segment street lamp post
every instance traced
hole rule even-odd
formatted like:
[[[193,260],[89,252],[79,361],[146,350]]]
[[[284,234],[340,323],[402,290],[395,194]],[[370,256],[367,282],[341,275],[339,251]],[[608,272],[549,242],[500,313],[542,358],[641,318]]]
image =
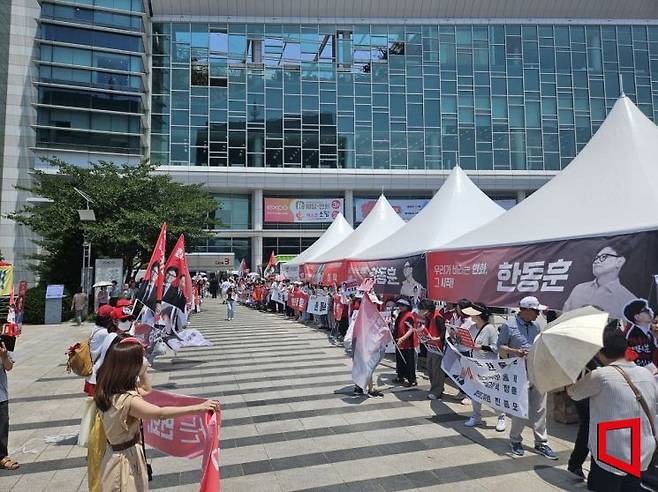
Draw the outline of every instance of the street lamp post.
[[[91,286],[90,269],[91,271],[91,241],[86,231],[83,228],[82,260],[81,279],[80,283],[83,291],[88,295],[90,294]],[[94,222],[96,221],[94,210],[90,208],[90,203],[95,204],[91,198],[85,193],[74,186],[74,191],[84,198],[86,202],[86,209],[82,209],[78,210],[79,217],[81,222]]]

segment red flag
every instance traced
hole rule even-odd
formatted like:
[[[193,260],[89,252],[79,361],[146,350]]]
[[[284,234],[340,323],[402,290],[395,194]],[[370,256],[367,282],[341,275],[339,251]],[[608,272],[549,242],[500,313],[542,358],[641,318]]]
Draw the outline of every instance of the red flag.
[[[176,268],[178,273],[177,277],[172,284],[179,288],[179,292],[184,296],[187,305],[193,301],[193,291],[192,280],[189,272],[185,254],[185,239],[183,234],[181,234],[178,239],[169,257],[165,266],[165,272],[172,267]]]
[[[144,437],[146,444],[170,456],[193,458],[203,454],[202,475],[200,485],[200,492],[219,492],[220,488],[219,455],[219,435],[221,419],[220,411],[212,414],[208,412],[183,416],[168,420],[150,420],[144,422]],[[183,406],[201,403],[203,399],[156,390],[152,390],[144,399],[150,403],[160,406]]]
[[[239,271],[239,276],[242,277],[244,276],[248,273],[249,267],[245,259],[243,258],[240,263],[238,273]]]
[[[265,277],[269,276],[270,274],[274,273],[276,265],[276,259],[274,251],[272,251],[268,262],[264,270],[263,275]]]
[[[376,367],[384,356],[386,346],[392,339],[391,331],[375,305],[368,296],[364,296],[353,327],[353,358],[352,379],[358,387],[365,389],[373,374]]]
[[[157,276],[155,280],[156,292],[156,300],[160,301],[162,297],[162,293],[164,277],[161,270],[165,261],[166,237],[166,223],[163,223],[146,271],[144,275],[144,281],[151,281],[151,277],[153,273]]]

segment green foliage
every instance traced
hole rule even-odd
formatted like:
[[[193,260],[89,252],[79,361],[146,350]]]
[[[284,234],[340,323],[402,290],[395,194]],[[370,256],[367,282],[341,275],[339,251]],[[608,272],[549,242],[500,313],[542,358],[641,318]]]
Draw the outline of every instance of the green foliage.
[[[27,289],[25,298],[23,324],[44,324],[45,308],[45,304],[46,284],[41,284],[34,287]],[[62,303],[62,321],[70,320],[73,316],[70,310],[71,293],[65,288]]]
[[[38,286],[27,289],[25,298],[23,324],[44,324],[45,304],[45,299],[46,285],[40,285]]]
[[[33,256],[32,268],[46,283],[63,283],[70,291],[77,291],[80,280],[82,242],[85,234],[91,239],[93,257],[122,258],[129,276],[148,261],[162,223],[167,221],[168,249],[172,247],[178,236],[184,232],[188,246],[209,237],[207,230],[215,225],[214,214],[218,202],[200,185],[185,185],[173,181],[169,175],[156,173],[156,166],[147,162],[135,166],[121,165],[101,161],[83,169],[58,160],[46,160],[58,173],[35,171],[32,187],[24,189],[37,196],[52,200],[47,204],[28,204],[8,217],[29,227],[40,236],[39,245],[43,253]],[[86,201],[75,191],[74,186],[85,193],[95,202],[91,205],[96,217],[96,222],[81,222],[77,211],[86,208]]]

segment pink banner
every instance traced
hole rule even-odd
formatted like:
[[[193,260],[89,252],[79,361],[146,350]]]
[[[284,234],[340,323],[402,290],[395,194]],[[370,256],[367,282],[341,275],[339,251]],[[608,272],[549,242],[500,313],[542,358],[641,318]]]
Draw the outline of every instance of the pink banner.
[[[200,492],[219,492],[220,488],[219,455],[219,433],[221,422],[221,412],[211,413],[207,412],[169,419],[144,421],[144,435],[145,443],[154,448],[171,456],[192,458],[203,455],[202,470],[202,476],[200,486]],[[158,390],[154,390],[144,398],[150,403],[160,406],[185,406],[203,403],[204,399],[171,393]]]

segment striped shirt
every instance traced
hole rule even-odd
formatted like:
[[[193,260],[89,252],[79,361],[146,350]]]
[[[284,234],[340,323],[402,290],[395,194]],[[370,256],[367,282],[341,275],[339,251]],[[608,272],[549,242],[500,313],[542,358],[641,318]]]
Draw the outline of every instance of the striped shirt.
[[[602,469],[621,476],[626,474],[598,460],[598,451],[597,428],[599,423],[626,419],[641,418],[640,444],[641,456],[641,470],[647,470],[656,445],[648,419],[630,386],[617,369],[607,366],[596,369],[566,389],[569,395],[574,401],[589,398],[590,417],[588,445],[593,457]],[[658,384],[651,373],[646,369],[624,360],[610,364],[621,368],[642,394],[652,414],[654,426],[658,426],[656,415],[658,408]],[[607,442],[607,453],[628,463],[631,463],[631,433],[629,428],[619,430],[609,431]]]

